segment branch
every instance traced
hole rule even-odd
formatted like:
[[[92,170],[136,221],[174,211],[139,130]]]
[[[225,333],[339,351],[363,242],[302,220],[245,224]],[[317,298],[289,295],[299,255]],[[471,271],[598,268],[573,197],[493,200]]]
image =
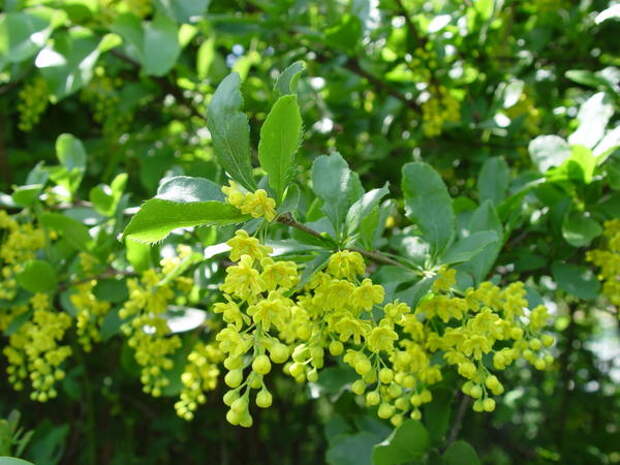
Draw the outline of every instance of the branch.
[[[89,281],[116,277],[117,276],[136,276],[138,273],[131,271],[124,271],[112,269],[109,269],[99,274],[74,281],[62,283],[59,285],[59,289],[61,292],[66,290],[72,287],[89,282]]]
[[[398,7],[398,13],[404,16],[408,32],[411,37],[420,47],[424,46],[427,41],[427,39],[418,34],[417,28],[411,20],[410,16],[401,0],[394,0]]]
[[[447,449],[456,439],[461,429],[465,414],[471,402],[471,398],[459,391],[457,396],[460,396],[460,401],[456,415],[448,436],[445,447]]]
[[[298,222],[289,214],[285,214],[278,217],[276,221],[280,223],[297,229],[326,242],[330,240],[317,231],[303,224]],[[370,251],[355,247],[347,248],[348,250],[357,252],[366,257],[378,263],[396,266],[407,269],[407,267],[399,262],[392,259],[377,251]]]

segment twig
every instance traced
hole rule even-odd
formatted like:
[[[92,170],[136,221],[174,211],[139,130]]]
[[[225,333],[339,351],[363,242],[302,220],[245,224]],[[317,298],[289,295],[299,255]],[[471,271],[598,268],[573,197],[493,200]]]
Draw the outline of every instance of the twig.
[[[453,423],[448,436],[446,443],[445,448],[449,447],[456,439],[461,429],[465,414],[468,408],[471,401],[471,398],[459,391],[458,396],[460,397],[460,401],[458,409]]]
[[[427,41],[427,39],[421,36],[418,32],[416,27],[411,20],[410,16],[401,0],[394,0],[398,7],[398,12],[403,16],[404,16],[408,32],[412,39],[421,46],[424,46]]]
[[[285,214],[280,216],[276,219],[279,223],[293,227],[310,235],[326,242],[332,242],[317,231],[303,224],[298,222],[289,214]],[[408,269],[407,267],[399,262],[392,259],[377,251],[370,251],[355,247],[351,247],[346,249],[357,252],[366,257],[376,262],[388,265],[398,266],[399,267]]]

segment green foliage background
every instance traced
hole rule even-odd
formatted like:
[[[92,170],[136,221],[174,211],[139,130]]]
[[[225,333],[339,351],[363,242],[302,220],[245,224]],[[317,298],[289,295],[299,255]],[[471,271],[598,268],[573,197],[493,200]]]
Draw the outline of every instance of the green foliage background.
[[[473,0],[229,1],[211,0],[3,0],[0,5],[0,200],[9,213],[32,207],[55,184],[73,192],[55,211],[91,227],[103,218],[114,218],[114,227],[98,243],[102,255],[124,255],[124,245],[117,240],[136,208],[156,195],[161,178],[184,175],[206,178],[221,185],[232,168],[216,158],[211,129],[238,110],[250,120],[250,140],[252,164],[238,169],[260,175],[270,151],[261,149],[261,127],[296,134],[301,124],[292,110],[281,121],[266,118],[278,96],[297,94],[304,136],[285,141],[291,151],[300,146],[294,164],[270,185],[279,198],[292,178],[300,187],[298,213],[307,224],[322,217],[310,187],[313,162],[322,154],[338,151],[368,190],[389,185],[392,201],[382,204],[382,223],[390,216],[390,230],[362,245],[413,258],[405,209],[427,212],[416,223],[444,247],[455,224],[467,225],[477,205],[488,202],[490,213],[483,230],[495,230],[500,240],[485,244],[485,260],[501,282],[526,281],[533,299],[554,302],[555,367],[543,372],[519,365],[503,374],[508,391],[494,414],[473,413],[451,379],[424,410],[424,420],[397,431],[385,447],[402,441],[414,450],[402,460],[372,448],[391,434],[393,428],[366,411],[347,388],[351,374],[334,366],[325,368],[317,384],[307,387],[274,375],[274,406],[257,414],[254,427],[246,431],[227,424],[220,385],[190,423],[176,417],[171,396],[154,399],[142,392],[133,357],[121,338],[111,334],[88,355],[77,351],[58,398],[40,405],[0,382],[0,415],[18,408],[24,428],[35,431],[21,456],[38,464],[152,464],[183,463],[322,464],[419,463],[421,454],[430,464],[620,464],[619,330],[617,309],[600,296],[600,285],[584,253],[600,244],[603,221],[620,217],[620,129],[617,116],[620,77],[618,5],[596,0]],[[436,170],[448,188],[456,218],[423,186],[419,194],[401,191],[401,167],[409,161],[425,161]],[[440,133],[430,133],[426,100],[441,90],[459,105],[458,117],[439,121]],[[152,250],[152,263],[166,244],[190,241],[207,247],[229,239],[233,226],[173,236]],[[238,73],[243,101],[207,109],[216,88],[233,70]],[[401,291],[406,280],[382,267],[376,280]],[[7,421],[0,423],[0,454],[18,453],[2,443],[14,435]],[[124,299],[123,288],[100,288],[101,298],[116,304]],[[76,226],[66,233],[79,250],[90,238]],[[468,259],[459,268],[474,277],[486,264]],[[418,187],[433,183],[434,172],[411,173]],[[64,277],[40,268],[31,271],[38,276],[50,275],[51,289]],[[217,296],[205,291],[202,308],[207,309]],[[221,267],[204,286],[221,281]]]

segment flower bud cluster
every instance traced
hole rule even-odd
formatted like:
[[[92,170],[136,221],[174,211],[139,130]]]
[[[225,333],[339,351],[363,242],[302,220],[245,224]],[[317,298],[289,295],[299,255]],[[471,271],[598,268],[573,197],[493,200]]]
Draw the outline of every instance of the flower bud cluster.
[[[181,377],[181,381],[183,386],[180,395],[180,400],[175,403],[175,409],[178,415],[186,420],[192,420],[195,412],[199,405],[206,403],[206,397],[205,392],[210,391],[215,389],[220,372],[218,365],[223,359],[223,355],[216,344],[205,344],[199,341],[194,347],[192,351],[187,358],[187,363]]]
[[[182,346],[180,336],[172,335],[164,315],[169,305],[175,297],[177,290],[187,290],[186,278],[180,277],[170,280],[165,280],[166,272],[159,272],[153,269],[149,269],[142,273],[139,279],[127,279],[129,297],[119,312],[120,317],[126,320],[121,327],[122,332],[128,337],[128,345],[134,350],[136,362],[141,366],[141,374],[140,378],[144,392],[148,393],[155,397],[161,396],[165,388],[170,384],[170,380],[166,372],[173,368],[172,356]],[[181,257],[162,260],[162,267],[167,271],[171,271],[180,264]]]
[[[620,307],[620,219],[605,221],[603,236],[605,241],[603,247],[589,251],[586,256],[587,260],[591,262],[599,268],[599,279],[603,282],[602,293],[609,301],[613,306]]]
[[[445,86],[437,85],[431,85],[429,88],[430,95],[428,99],[421,104],[422,109],[423,127],[424,134],[428,137],[434,137],[441,134],[443,126],[446,121],[458,121],[460,117],[460,103],[455,97],[451,95],[449,91]]]
[[[19,114],[19,121],[18,125],[19,129],[25,132],[30,132],[39,121],[41,116],[45,111],[49,102],[49,92],[46,80],[41,76],[36,76],[23,86],[19,93],[19,97],[20,101],[17,107]]]
[[[239,209],[242,213],[251,215],[254,219],[263,217],[269,221],[272,221],[276,215],[275,205],[276,206],[275,200],[269,197],[264,189],[258,189],[253,192],[246,192],[243,188],[233,181],[229,181],[229,185],[222,188],[222,192],[226,195],[226,201],[235,207]]]
[[[50,304],[49,297],[45,294],[35,294],[30,300],[29,304],[33,312],[32,320],[27,321],[15,332],[9,338],[9,345],[4,348],[3,352],[9,363],[7,370],[9,380],[16,390],[24,389],[24,381],[29,378],[32,388],[31,399],[43,402],[58,395],[54,384],[66,376],[61,366],[65,359],[71,355],[71,347],[64,345],[59,345],[71,323],[71,319],[68,314],[53,310]]]

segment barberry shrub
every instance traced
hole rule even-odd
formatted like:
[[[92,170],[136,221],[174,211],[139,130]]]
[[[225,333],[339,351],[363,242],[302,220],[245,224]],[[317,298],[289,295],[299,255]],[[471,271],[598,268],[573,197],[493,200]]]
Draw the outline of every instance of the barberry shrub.
[[[614,357],[620,302],[620,187],[617,62],[605,33],[617,16],[617,8],[564,2],[400,2],[250,2],[237,8],[224,2],[119,0],[6,2],[0,17],[0,68],[1,122],[11,115],[7,139],[0,135],[0,163],[6,194],[0,194],[0,321],[3,382],[0,416],[18,407],[31,434],[17,428],[16,412],[0,422],[0,455],[22,456],[36,463],[169,463],[173,461],[228,463],[428,464],[617,463],[617,361]]]

